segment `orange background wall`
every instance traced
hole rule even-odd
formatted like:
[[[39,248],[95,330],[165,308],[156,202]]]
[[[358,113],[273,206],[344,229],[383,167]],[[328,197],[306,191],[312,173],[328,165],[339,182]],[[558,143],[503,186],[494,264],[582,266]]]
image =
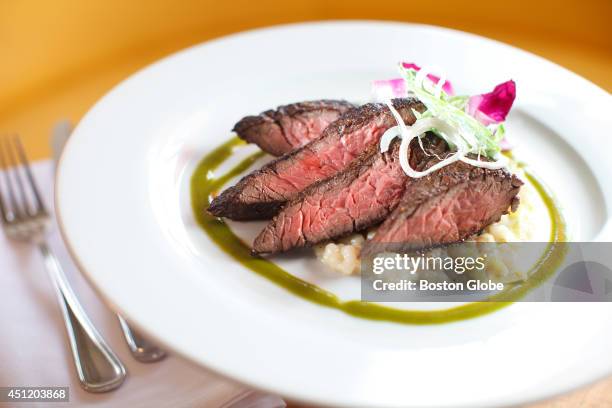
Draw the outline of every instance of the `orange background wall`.
[[[320,0],[260,1],[234,0],[230,1],[92,0],[0,0],[0,133],[18,131],[25,139],[30,154],[38,159],[49,155],[47,140],[50,128],[57,119],[68,118],[77,121],[95,101],[114,85],[141,67],[171,52],[206,40],[246,29],[284,23],[326,19],[375,19],[409,21],[440,25],[480,34],[512,44],[548,58],[584,76],[607,90],[612,90],[612,0],[468,1],[437,0],[433,2],[400,0],[372,1],[357,0],[347,1]]]

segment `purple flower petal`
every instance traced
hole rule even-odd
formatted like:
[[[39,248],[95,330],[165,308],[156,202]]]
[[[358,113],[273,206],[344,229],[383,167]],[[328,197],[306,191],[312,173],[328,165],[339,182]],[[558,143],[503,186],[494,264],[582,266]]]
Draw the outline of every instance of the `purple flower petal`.
[[[393,78],[395,79],[383,80],[379,80],[373,81],[372,85],[374,93],[382,98],[389,98],[391,97],[396,98],[401,97],[405,97],[407,93],[405,82],[402,78]]]
[[[474,117],[486,126],[490,124],[503,122],[511,108],[516,96],[516,86],[514,81],[510,80],[496,86],[492,92],[470,97],[466,106],[466,112]]]
[[[454,95],[454,90],[450,81],[446,80],[442,87],[442,89],[449,95]],[[408,69],[415,69],[413,70],[418,71],[422,68],[417,65],[413,63],[403,62],[402,63],[402,67]],[[440,82],[440,77],[437,76],[433,74],[428,74],[427,76],[434,84],[438,84],[439,80]]]

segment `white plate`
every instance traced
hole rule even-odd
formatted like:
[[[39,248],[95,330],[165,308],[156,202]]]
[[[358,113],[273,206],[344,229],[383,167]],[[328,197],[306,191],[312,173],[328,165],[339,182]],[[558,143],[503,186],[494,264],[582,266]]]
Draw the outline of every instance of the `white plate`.
[[[395,65],[400,59],[443,68],[461,93],[480,93],[511,77],[518,83],[518,98],[507,128],[520,145],[520,154],[557,194],[576,240],[611,239],[609,217],[612,212],[611,161],[609,157],[610,95],[575,74],[526,52],[466,33],[419,25],[372,22],[330,22],[285,26],[242,33],[185,50],[144,69],[111,91],[82,120],[62,155],[57,182],[57,208],[65,238],[86,275],[110,303],[165,346],[213,370],[247,384],[299,400],[337,406],[464,406],[513,404],[547,397],[587,383],[612,372],[612,306],[608,304],[542,304],[520,303],[484,317],[445,325],[413,326],[363,320],[304,301],[235,263],[212,243],[195,224],[189,207],[188,180],[199,158],[231,136],[230,128],[240,117],[291,101],[322,98],[369,99],[369,81],[395,75]],[[315,277],[312,260],[290,257],[281,261],[290,271]],[[355,279],[334,280],[316,279],[343,294],[352,293]]]

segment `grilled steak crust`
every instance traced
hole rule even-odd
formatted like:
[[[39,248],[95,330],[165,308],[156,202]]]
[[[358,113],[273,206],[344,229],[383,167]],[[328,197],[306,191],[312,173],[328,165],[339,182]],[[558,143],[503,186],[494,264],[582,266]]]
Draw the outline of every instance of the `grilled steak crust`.
[[[234,186],[227,189],[212,202],[208,210],[213,215],[238,220],[271,219],[286,202],[296,197],[298,193],[315,182],[326,179],[344,169],[357,157],[370,147],[377,144],[384,132],[396,123],[389,109],[384,104],[370,103],[348,111],[325,129],[321,137],[267,164],[243,178]],[[412,98],[394,99],[393,104],[407,124],[413,124],[415,119],[412,109],[423,112],[424,106],[417,100]]]
[[[405,189],[412,179],[405,174],[399,163],[399,141],[396,141],[388,152],[380,153],[377,145],[372,146],[365,154],[351,163],[348,168],[325,180],[315,183],[300,193],[280,211],[253,242],[253,254],[282,252],[293,248],[313,245],[319,242],[340,237],[356,231],[364,230],[383,221],[391,212],[399,202]],[[411,165],[416,168],[422,168],[428,161],[436,160],[431,152],[442,154],[446,148],[446,144],[438,138],[430,138],[424,142],[431,155],[425,155],[418,147],[417,140],[413,141],[411,152]]]
[[[366,256],[386,251],[404,251],[419,250],[462,241],[481,231],[487,226],[498,221],[502,215],[515,210],[518,204],[517,197],[522,181],[504,169],[493,170],[476,167],[462,162],[456,162],[420,179],[416,179],[408,185],[399,204],[392,213],[378,229],[374,237],[366,242],[363,251]]]
[[[309,101],[280,106],[274,110],[268,110],[256,116],[248,116],[237,122],[233,129],[239,137],[250,143],[256,144],[263,150],[275,156],[280,156],[306,144],[320,136],[325,128],[342,114],[355,106],[347,101],[339,100],[327,100]]]

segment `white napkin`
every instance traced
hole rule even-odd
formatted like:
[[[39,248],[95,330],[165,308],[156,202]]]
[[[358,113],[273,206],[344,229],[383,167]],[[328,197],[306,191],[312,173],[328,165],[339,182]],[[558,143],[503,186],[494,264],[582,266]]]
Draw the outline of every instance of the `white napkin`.
[[[128,377],[120,388],[104,394],[94,394],[83,391],[77,380],[64,325],[52,286],[38,250],[31,245],[8,241],[3,233],[0,234],[0,386],[70,386],[70,406],[123,407],[196,407],[267,408],[285,407],[283,400],[277,397],[258,393],[219,377],[178,357],[171,355],[160,362],[149,364],[139,363],[132,358],[125,342],[115,315],[101,302],[73,264],[61,240],[59,232],[54,224],[49,241],[77,295],[91,319],[112,349],[116,352],[128,370]],[[33,164],[33,172],[51,210],[53,166],[51,161],[44,161]],[[38,406],[50,406],[47,402]],[[54,407],[63,405],[53,402]]]

